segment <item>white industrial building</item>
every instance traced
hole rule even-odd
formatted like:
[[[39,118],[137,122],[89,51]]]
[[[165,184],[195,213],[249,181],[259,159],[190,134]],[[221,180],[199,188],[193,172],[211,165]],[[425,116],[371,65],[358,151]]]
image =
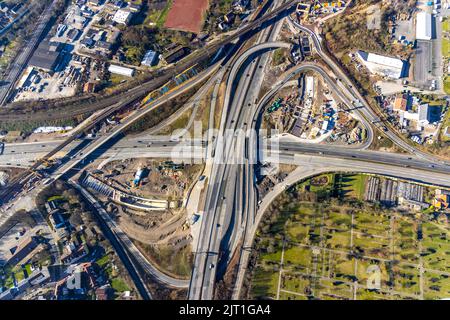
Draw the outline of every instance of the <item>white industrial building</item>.
[[[398,79],[404,77],[406,62],[399,59],[380,55],[372,53],[368,53],[363,51],[358,51],[357,56],[365,66],[371,73],[394,79]]]
[[[400,122],[403,122],[404,119],[409,120],[415,121],[417,125],[417,129],[419,130],[430,123],[430,117],[429,104],[422,104],[417,107],[417,112],[410,111],[410,110],[403,112],[401,112],[400,117]]]
[[[116,65],[110,65],[108,69],[111,73],[117,74],[129,77],[133,77],[135,70],[131,68],[124,67]]]
[[[120,9],[114,15],[112,20],[120,24],[128,25],[132,17],[132,12],[125,10]]]
[[[433,31],[432,24],[433,22],[432,15],[429,13],[421,11],[417,14],[416,21],[416,40],[431,40],[432,38]]]

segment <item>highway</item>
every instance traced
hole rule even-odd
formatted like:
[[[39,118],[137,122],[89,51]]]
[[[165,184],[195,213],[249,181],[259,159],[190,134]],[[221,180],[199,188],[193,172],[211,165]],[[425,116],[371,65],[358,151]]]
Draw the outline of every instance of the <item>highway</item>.
[[[404,168],[390,163],[390,159],[386,159],[386,163],[380,164],[366,161],[342,159],[329,157],[311,156],[300,154],[293,156],[281,156],[280,159],[283,162],[300,165],[284,179],[284,181],[278,184],[267,194],[262,198],[258,209],[257,218],[254,224],[249,228],[242,246],[241,257],[236,278],[235,289],[233,293],[233,299],[237,299],[241,298],[241,292],[251,253],[255,234],[264,214],[276,197],[297,182],[322,173],[331,172],[359,172],[376,174],[380,174],[396,178],[408,180],[429,184],[441,185],[450,188],[449,170],[447,173],[431,173],[422,169]]]
[[[123,95],[114,96],[112,101],[105,99],[103,101],[108,107],[97,116],[92,119],[88,125],[78,131],[76,131],[61,144],[39,160],[34,163],[31,169],[36,170],[49,159],[55,155],[65,147],[75,141],[80,134],[89,130],[95,127],[97,123],[100,123],[119,110],[131,104],[141,97],[144,93],[149,92],[161,86],[174,76],[178,74],[180,69],[184,70],[209,57],[212,52],[256,29],[259,30],[264,23],[273,19],[278,19],[278,16],[295,5],[299,0],[293,0],[278,7],[268,14],[258,18],[239,30],[235,33],[209,46],[202,51],[196,54],[192,54],[191,58],[180,64],[175,66],[170,70],[165,70],[164,75],[158,78],[152,79],[149,83],[145,83],[128,91]],[[1,192],[3,203],[10,201],[14,194],[26,183],[32,178],[32,174],[26,173],[17,177],[16,181],[12,182],[10,186]],[[61,171],[63,174],[75,166],[79,161],[73,160],[65,164],[65,169]],[[202,76],[208,75],[211,71],[218,67],[218,63],[208,68],[208,70],[202,73]],[[107,137],[102,139],[97,139],[96,146],[101,145],[110,139]],[[173,96],[173,92],[157,100],[161,103],[167,101],[168,97]],[[128,127],[135,120],[131,119],[124,127]],[[91,153],[96,147],[91,147],[87,152],[87,154]],[[189,84],[197,81],[202,77],[197,77],[195,81],[190,81]],[[183,90],[176,89],[177,94],[181,93]],[[140,119],[139,114],[134,119]],[[184,90],[189,86],[183,86]]]
[[[77,138],[81,132],[75,131],[70,137],[59,144],[42,158],[35,161],[31,167],[31,173],[27,172],[20,175],[6,188],[2,192],[2,196],[3,204],[8,202],[14,198],[14,194],[24,186],[34,176],[33,172],[38,169],[44,164],[46,160],[58,155],[65,148],[69,148],[69,150],[77,150],[70,158],[69,160],[54,168],[51,179],[57,179],[79,164],[84,163],[84,159],[90,155],[101,146],[105,144],[129,127],[135,122],[143,117],[157,107],[174,98],[186,91],[194,87],[212,75],[220,65],[216,64],[206,70],[195,78],[185,83],[175,90],[156,100],[144,108],[137,109],[116,125],[106,134],[97,136],[93,139],[89,141],[85,139],[78,142]],[[99,120],[94,120],[91,126],[95,124]],[[86,126],[81,129],[81,131],[87,130]],[[111,110],[107,110],[106,114],[110,114]],[[102,120],[105,114],[99,116]],[[87,145],[82,144],[87,143]]]
[[[208,300],[214,298],[214,287],[218,270],[221,262],[226,261],[227,257],[234,245],[235,238],[239,234],[235,231],[241,226],[249,212],[253,212],[256,199],[248,193],[254,193],[252,166],[244,158],[244,148],[245,142],[250,137],[239,133],[247,128],[247,119],[251,119],[252,114],[251,110],[255,108],[254,100],[257,96],[263,77],[268,55],[250,60],[249,57],[255,52],[276,47],[271,42],[277,35],[280,28],[276,22],[273,28],[265,29],[258,37],[256,43],[257,47],[247,51],[232,63],[230,72],[228,76],[224,103],[218,137],[213,148],[214,159],[210,171],[199,241],[195,253],[194,264],[188,296],[192,300],[204,299]],[[244,61],[250,62],[243,67]],[[250,176],[251,183],[247,183]],[[278,3],[274,2],[274,7]]]
[[[98,149],[91,154],[91,157],[97,159],[104,159],[104,164],[111,161],[135,158],[178,158],[188,162],[191,159],[200,159],[206,162],[206,152],[207,144],[201,140],[182,139],[178,142],[169,140],[169,137],[139,137],[135,137],[131,139],[124,139],[119,141],[111,147]],[[431,163],[413,155],[385,152],[379,151],[359,150],[355,153],[355,149],[342,146],[338,146],[326,144],[302,144],[291,140],[282,136],[277,138],[279,150],[274,150],[268,149],[262,154],[266,154],[270,151],[276,154],[281,154],[285,155],[294,154],[303,154],[327,157],[335,157],[343,159],[367,161],[381,163],[394,164],[403,167],[411,167],[431,171],[438,171],[450,174],[450,166],[439,162],[435,162]],[[40,153],[28,153],[21,156],[17,159],[17,163],[28,162]],[[14,160],[6,154],[0,157],[0,166],[5,166],[5,161],[12,161]],[[262,162],[269,161],[265,158],[260,158]],[[2,160],[4,156],[7,160]],[[285,163],[281,159],[280,163]],[[11,156],[16,157],[14,153]]]
[[[374,137],[374,131],[372,126],[366,119],[362,112],[361,108],[354,108],[350,99],[342,93],[340,88],[334,79],[329,75],[330,71],[326,70],[321,66],[310,63],[301,63],[285,72],[281,79],[273,85],[271,90],[267,92],[259,102],[255,115],[255,120],[260,122],[263,110],[274,96],[291,80],[302,73],[309,71],[313,71],[322,77],[331,90],[330,93],[334,93],[338,98],[348,109],[352,116],[360,122],[366,131],[366,139],[363,144],[357,147],[361,149],[366,149],[372,144]]]

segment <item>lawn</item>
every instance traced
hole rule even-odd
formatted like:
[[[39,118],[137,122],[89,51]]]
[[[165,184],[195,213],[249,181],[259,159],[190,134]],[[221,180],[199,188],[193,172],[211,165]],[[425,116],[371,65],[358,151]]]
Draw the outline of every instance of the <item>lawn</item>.
[[[276,271],[265,270],[265,269],[261,267],[257,267],[253,278],[251,292],[253,297],[256,298],[268,297],[275,298],[277,290],[278,284],[279,273]]]
[[[162,28],[166,20],[169,11],[172,5],[173,0],[169,0],[163,10],[150,10],[146,19],[143,24],[155,24],[157,28]]]
[[[115,74],[111,74],[110,76],[110,80],[112,85],[117,85],[123,82],[124,81],[129,80],[130,78],[123,76]]]
[[[340,174],[336,176],[336,182],[339,187],[339,192],[341,197],[354,198],[361,200],[364,198],[365,189],[367,178],[367,176],[362,174]]]
[[[297,247],[299,246],[293,246],[293,247],[286,250],[285,249],[284,258],[284,264],[289,265],[293,265],[308,268],[310,265],[312,257],[311,250],[307,248]]]
[[[442,127],[441,135],[441,139],[444,141],[450,141],[450,137],[446,137],[444,134],[445,131],[444,131],[449,125],[450,127],[450,107],[446,112],[443,122]],[[444,78],[444,89],[447,94],[450,94],[450,76]]]
[[[443,39],[442,40],[442,52],[444,56],[449,56],[450,52],[450,40],[445,38]]]

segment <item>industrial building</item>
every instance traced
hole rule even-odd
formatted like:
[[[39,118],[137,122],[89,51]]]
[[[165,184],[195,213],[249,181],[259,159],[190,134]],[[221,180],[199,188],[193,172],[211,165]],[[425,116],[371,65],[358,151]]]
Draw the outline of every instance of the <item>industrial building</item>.
[[[431,40],[433,36],[433,19],[431,14],[426,12],[421,11],[417,14],[416,21],[416,40]]]
[[[399,59],[380,55],[372,53],[368,53],[363,51],[358,51],[357,56],[365,66],[371,73],[380,75],[384,77],[395,79],[399,79],[405,76],[406,62]]]
[[[131,68],[124,67],[116,65],[110,65],[108,69],[108,71],[112,73],[129,77],[133,77],[135,70]]]

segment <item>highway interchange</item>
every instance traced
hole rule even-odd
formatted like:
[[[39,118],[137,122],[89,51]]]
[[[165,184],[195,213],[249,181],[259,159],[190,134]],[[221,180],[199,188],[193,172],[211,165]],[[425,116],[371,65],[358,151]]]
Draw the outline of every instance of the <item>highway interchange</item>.
[[[214,299],[216,281],[223,273],[233,253],[239,255],[239,270],[232,298],[238,298],[249,255],[245,247],[251,247],[255,231],[263,213],[273,199],[288,186],[299,180],[322,172],[337,171],[366,172],[413,180],[422,183],[450,187],[450,166],[409,145],[388,127],[384,132],[391,140],[409,154],[397,154],[366,150],[374,138],[374,126],[380,128],[379,118],[344,73],[322,48],[320,38],[312,31],[291,20],[298,29],[309,34],[313,40],[315,52],[319,55],[326,67],[310,63],[300,64],[289,71],[259,100],[260,93],[266,69],[271,57],[270,50],[277,48],[289,48],[290,44],[276,41],[282,25],[286,4],[281,6],[281,1],[273,1],[272,12],[263,17],[281,16],[263,29],[259,23],[250,23],[251,28],[239,34],[243,35],[254,28],[259,30],[251,47],[237,50],[237,56],[222,63],[217,63],[205,70],[196,78],[153,103],[150,107],[133,111],[129,116],[106,133],[93,139],[76,139],[72,137],[64,141],[58,141],[6,144],[0,159],[0,166],[12,166],[31,167],[34,171],[43,164],[39,159],[64,156],[65,162],[55,165],[45,179],[34,179],[36,187],[34,194],[51,182],[63,176],[70,177],[74,169],[81,168],[92,159],[103,159],[103,163],[114,160],[140,157],[153,158],[169,158],[174,156],[174,150],[182,153],[177,156],[186,159],[202,159],[205,163],[205,174],[208,180],[202,213],[200,238],[197,248],[193,248],[195,255],[193,270],[188,292],[189,299]],[[276,142],[279,150],[265,150],[266,158],[260,157],[262,147],[252,132],[260,127],[262,114],[268,102],[289,80],[306,71],[319,73],[337,97],[352,110],[353,116],[361,121],[368,133],[366,141],[356,148],[301,144],[281,135]],[[145,135],[121,138],[122,132],[150,111],[167,101],[207,80],[206,89],[223,81],[226,87],[222,112],[217,136],[208,135],[193,145],[189,139]],[[258,163],[277,163],[298,164],[298,169],[260,200],[254,185]],[[18,190],[35,175],[31,173],[21,178],[4,199],[15,204]],[[172,279],[162,277],[164,283],[177,287],[185,287],[186,283],[177,282]],[[9,216],[15,207],[10,205],[8,210],[3,209],[3,216]],[[118,104],[121,109],[125,101],[121,100]],[[267,22],[270,18],[259,20]],[[111,229],[115,228],[110,220]],[[214,124],[210,120],[210,129]]]

